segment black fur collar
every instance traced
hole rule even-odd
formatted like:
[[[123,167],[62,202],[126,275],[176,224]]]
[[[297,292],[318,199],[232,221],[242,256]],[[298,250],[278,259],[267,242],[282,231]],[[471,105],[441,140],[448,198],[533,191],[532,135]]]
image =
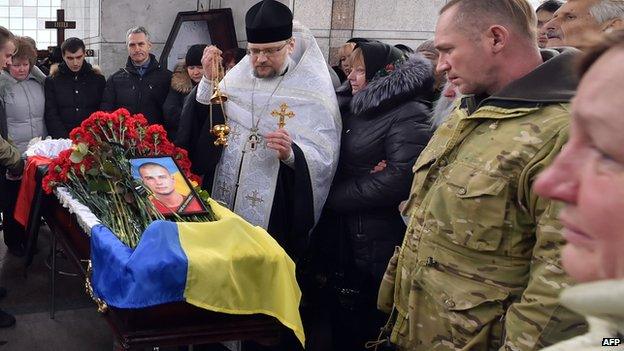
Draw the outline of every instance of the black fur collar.
[[[361,91],[351,98],[351,111],[354,115],[371,114],[397,106],[418,96],[430,96],[434,83],[433,68],[431,62],[419,54],[412,54],[408,60],[389,75],[372,81]]]

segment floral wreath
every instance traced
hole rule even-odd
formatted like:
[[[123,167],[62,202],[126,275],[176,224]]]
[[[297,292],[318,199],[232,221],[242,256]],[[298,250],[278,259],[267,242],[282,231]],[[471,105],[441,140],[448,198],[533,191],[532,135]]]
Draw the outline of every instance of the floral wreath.
[[[215,217],[207,202],[209,194],[199,188],[200,178],[191,172],[191,163],[186,150],[176,146],[168,140],[166,130],[160,125],[149,125],[145,117],[140,114],[131,115],[126,109],[119,109],[111,113],[99,111],[94,113],[69,134],[74,146],[61,152],[49,165],[47,175],[43,178],[42,187],[48,194],[58,187],[65,187],[73,197],[85,205],[129,247],[136,247],[144,229],[154,220],[164,219],[152,202],[147,199],[145,187],[132,176],[130,159],[140,157],[171,156],[184,174],[191,182],[199,196],[208,209],[206,214],[175,218],[175,221],[213,221]]]

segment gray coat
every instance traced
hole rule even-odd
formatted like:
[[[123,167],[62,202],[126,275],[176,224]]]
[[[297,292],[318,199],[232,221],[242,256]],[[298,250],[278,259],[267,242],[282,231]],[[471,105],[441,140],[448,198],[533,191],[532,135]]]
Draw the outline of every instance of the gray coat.
[[[18,81],[5,71],[0,76],[0,102],[5,111],[8,139],[18,148],[21,153],[25,152],[30,140],[37,137],[43,137],[47,136],[44,116],[45,98],[43,84],[46,76],[36,67],[33,67],[27,79],[23,81]]]

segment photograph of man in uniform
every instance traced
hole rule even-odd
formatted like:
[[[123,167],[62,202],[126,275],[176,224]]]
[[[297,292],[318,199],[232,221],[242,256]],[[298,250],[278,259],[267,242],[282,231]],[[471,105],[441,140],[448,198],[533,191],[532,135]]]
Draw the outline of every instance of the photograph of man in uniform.
[[[186,182],[187,181],[179,182],[176,190],[176,178],[174,174],[179,171],[170,157],[163,158],[141,159],[131,160],[134,170],[135,178],[140,179],[143,183],[151,192],[150,199],[162,215],[179,214],[190,214],[206,211],[201,203]]]

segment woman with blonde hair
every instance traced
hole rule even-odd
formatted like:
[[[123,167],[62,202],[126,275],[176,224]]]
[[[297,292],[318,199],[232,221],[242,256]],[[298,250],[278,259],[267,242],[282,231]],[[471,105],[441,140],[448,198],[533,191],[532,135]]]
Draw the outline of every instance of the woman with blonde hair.
[[[338,60],[337,65],[332,67],[338,76],[341,83],[345,82],[351,70],[348,61],[349,56],[353,51],[355,47],[356,43],[352,42],[347,42],[340,47],[337,52]]]

